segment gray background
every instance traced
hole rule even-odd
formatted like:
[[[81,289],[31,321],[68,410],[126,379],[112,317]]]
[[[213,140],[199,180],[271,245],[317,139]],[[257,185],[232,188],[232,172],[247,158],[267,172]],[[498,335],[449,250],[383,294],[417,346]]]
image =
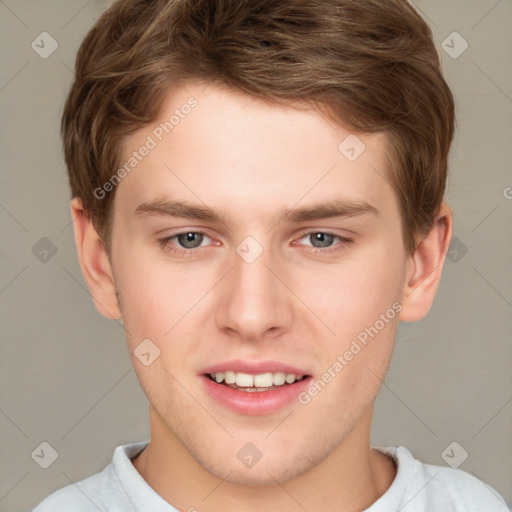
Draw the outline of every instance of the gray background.
[[[0,218],[2,228],[0,298],[2,324],[0,426],[0,511],[28,510],[52,491],[101,470],[111,459],[115,446],[148,438],[147,405],[133,373],[120,324],[103,318],[95,311],[78,266],[70,223],[69,194],[58,134],[60,112],[71,81],[75,54],[84,35],[108,3],[104,0],[0,0],[2,63],[0,78],[2,128]],[[401,325],[391,369],[377,401],[372,443],[378,445],[404,445],[425,462],[446,466],[442,453],[454,441],[459,443],[445,460],[459,464],[466,450],[468,457],[459,467],[486,481],[512,502],[512,375],[511,371],[512,253],[511,219],[512,203],[512,144],[512,0],[416,0],[415,4],[432,27],[444,64],[446,76],[457,98],[458,128],[452,154],[447,199],[455,213],[454,236],[439,293],[430,315],[419,323]],[[43,30],[51,34],[59,48],[45,60],[30,47]],[[59,454],[49,469],[42,469],[31,455],[44,440]],[[447,37],[456,30],[470,46],[455,59],[442,49],[444,39],[456,54],[463,48],[461,39]]]

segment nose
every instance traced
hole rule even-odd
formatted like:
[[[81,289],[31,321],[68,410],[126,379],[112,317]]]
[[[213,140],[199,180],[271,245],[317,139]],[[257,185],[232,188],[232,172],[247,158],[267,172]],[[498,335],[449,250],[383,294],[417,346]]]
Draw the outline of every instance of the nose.
[[[234,252],[232,269],[227,275],[218,291],[219,295],[216,308],[215,319],[218,327],[229,335],[237,337],[242,341],[257,342],[270,337],[275,338],[289,329],[293,321],[293,292],[284,284],[287,280],[284,272],[272,258],[270,252],[265,250],[255,261],[249,262]]]

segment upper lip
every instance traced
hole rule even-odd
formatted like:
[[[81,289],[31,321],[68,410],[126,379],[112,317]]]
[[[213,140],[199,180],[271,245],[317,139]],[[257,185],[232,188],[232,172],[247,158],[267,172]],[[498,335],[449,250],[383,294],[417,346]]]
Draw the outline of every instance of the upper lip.
[[[214,374],[218,372],[222,372],[231,371],[256,375],[270,372],[274,373],[281,372],[288,374],[303,375],[309,375],[310,372],[281,362],[269,360],[263,361],[253,361],[237,359],[233,359],[210,366],[202,370],[200,374]]]

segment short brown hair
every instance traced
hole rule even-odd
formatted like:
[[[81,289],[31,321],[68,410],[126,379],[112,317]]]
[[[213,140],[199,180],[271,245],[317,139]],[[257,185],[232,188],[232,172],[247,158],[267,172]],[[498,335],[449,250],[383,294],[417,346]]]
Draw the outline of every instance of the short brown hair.
[[[98,199],[93,191],[108,181],[120,164],[121,147],[125,137],[156,119],[169,90],[188,80],[218,83],[268,101],[282,103],[299,100],[309,102],[340,124],[359,132],[382,132],[387,135],[390,167],[385,172],[398,197],[405,248],[413,252],[418,234],[429,231],[442,203],[446,180],[448,154],[454,130],[454,105],[452,95],[441,73],[439,59],[430,29],[406,0],[119,0],[104,13],[84,39],[76,58],[76,76],[65,105],[62,121],[64,151],[73,197],[81,198],[84,208],[109,252],[111,232],[111,215],[115,189],[103,199]]]

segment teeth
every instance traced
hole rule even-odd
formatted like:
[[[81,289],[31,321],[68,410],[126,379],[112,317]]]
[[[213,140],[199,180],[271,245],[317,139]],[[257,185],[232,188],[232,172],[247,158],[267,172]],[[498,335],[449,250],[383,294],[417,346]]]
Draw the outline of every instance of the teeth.
[[[286,379],[285,380],[286,374],[283,372],[277,372],[273,374],[273,384],[277,386],[278,385],[282,385],[284,384]]]
[[[257,387],[272,387],[273,383],[273,374],[269,372],[264,374],[255,375],[253,380],[254,382],[254,386]]]
[[[239,387],[245,387],[250,388],[254,387],[259,388],[269,388],[273,386],[281,386],[286,383],[291,384],[304,378],[304,375],[287,374],[283,372],[269,372],[255,375],[239,372],[228,371],[224,372],[217,372],[210,376],[218,383],[235,384]]]
[[[226,371],[224,375],[224,382],[227,384],[234,384],[236,380],[236,376],[235,372],[231,371]],[[217,374],[216,372],[216,379],[218,383],[222,382],[222,372],[218,372]]]
[[[293,374],[286,374],[286,375],[285,379],[288,384],[292,384],[296,380],[296,376]]]
[[[236,378],[235,382],[237,386],[242,387],[253,387],[254,383],[254,379],[253,375],[248,374],[244,373],[236,373]]]

